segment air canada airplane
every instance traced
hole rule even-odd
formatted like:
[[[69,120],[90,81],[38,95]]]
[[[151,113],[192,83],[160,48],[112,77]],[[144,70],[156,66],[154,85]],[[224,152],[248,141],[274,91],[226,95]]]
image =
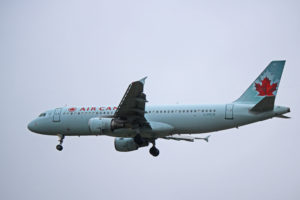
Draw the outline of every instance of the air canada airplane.
[[[285,62],[286,61],[272,61],[266,68],[250,86],[238,99],[230,103],[220,104],[173,105],[146,105],[147,101],[145,93],[143,91],[146,77],[138,81],[132,82],[129,86],[118,106],[101,106],[63,107],[50,110],[42,113],[35,119],[28,124],[28,129],[33,132],[45,135],[53,135],[59,137],[59,144],[55,147],[60,152],[63,148],[62,144],[65,136],[72,136],[103,135],[116,137],[114,141],[116,151],[127,152],[136,150],[142,147],[146,147],[152,142],[152,146],[149,151],[152,156],[159,156],[159,151],[155,144],[156,139],[179,140],[192,142],[195,140],[203,140],[208,141],[208,137],[192,137],[191,134],[199,134],[229,129],[268,119],[275,117],[284,118],[290,118],[283,114],[290,112],[290,107],[276,106],[274,104]]]

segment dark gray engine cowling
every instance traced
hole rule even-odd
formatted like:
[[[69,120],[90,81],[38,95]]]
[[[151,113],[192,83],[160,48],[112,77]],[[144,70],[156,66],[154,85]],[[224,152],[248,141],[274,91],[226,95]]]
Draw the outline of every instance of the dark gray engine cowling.
[[[94,134],[99,135],[103,134],[105,132],[110,132],[114,130],[115,129],[119,128],[123,128],[124,126],[124,124],[117,120],[112,118],[91,118],[88,123],[88,125],[90,132]]]
[[[144,147],[149,145],[149,143],[148,141],[144,141],[141,145],[138,145],[134,140],[134,138],[115,138],[114,145],[115,143],[115,148],[117,151],[124,152],[132,151],[136,150],[141,147]]]

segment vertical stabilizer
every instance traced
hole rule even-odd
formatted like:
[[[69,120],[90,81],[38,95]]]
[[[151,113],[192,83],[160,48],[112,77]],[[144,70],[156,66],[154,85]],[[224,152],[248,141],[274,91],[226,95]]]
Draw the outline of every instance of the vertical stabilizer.
[[[265,69],[249,87],[241,96],[241,97],[236,100],[235,103],[239,103],[256,104],[266,97],[271,97],[273,96],[275,100],[275,98],[278,90],[281,77],[285,63],[285,60],[281,61],[272,61]]]

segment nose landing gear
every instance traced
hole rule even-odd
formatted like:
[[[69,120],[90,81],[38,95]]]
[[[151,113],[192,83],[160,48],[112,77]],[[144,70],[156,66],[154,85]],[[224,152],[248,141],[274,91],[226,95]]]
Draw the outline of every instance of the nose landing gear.
[[[59,139],[59,141],[58,139],[59,143],[56,147],[56,148],[58,151],[62,151],[63,149],[63,148],[62,144],[64,139],[64,135],[58,135]]]

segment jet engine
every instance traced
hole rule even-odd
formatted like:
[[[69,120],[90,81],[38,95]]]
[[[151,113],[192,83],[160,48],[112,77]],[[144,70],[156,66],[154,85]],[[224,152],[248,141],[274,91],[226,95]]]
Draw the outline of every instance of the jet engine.
[[[115,148],[117,151],[124,152],[132,151],[136,150],[141,147],[144,147],[149,145],[149,142],[144,140],[139,144],[136,143],[134,138],[115,138],[114,145],[115,143]]]
[[[111,118],[91,118],[88,123],[88,125],[90,132],[94,134],[99,135],[103,134],[103,132],[110,132],[114,130],[115,129],[122,128],[125,126],[123,122],[122,121]]]

